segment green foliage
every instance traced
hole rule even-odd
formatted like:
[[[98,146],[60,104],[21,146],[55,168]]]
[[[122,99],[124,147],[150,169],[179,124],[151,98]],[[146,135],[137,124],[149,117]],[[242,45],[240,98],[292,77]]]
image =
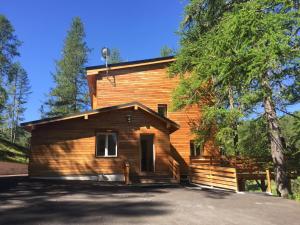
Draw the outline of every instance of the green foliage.
[[[282,128],[282,133],[285,138],[285,141],[288,151],[294,155],[299,155],[300,157],[300,111],[294,113],[294,117],[293,115],[287,115],[283,117],[280,119],[280,123]]]
[[[293,194],[291,197],[290,195],[291,199],[296,199],[294,200],[300,201],[300,177],[299,177],[296,179],[291,181],[291,186]]]
[[[108,59],[108,64],[112,64],[119,63],[123,61],[121,55],[120,50],[116,48],[112,48],[110,53],[110,57]]]
[[[264,118],[257,118],[259,119],[255,119],[241,122],[241,123],[238,128],[239,139],[238,146],[239,152],[242,156],[258,158],[268,158],[270,155],[270,145],[269,141],[268,134],[267,124]]]
[[[166,45],[165,45],[161,48],[160,53],[161,57],[165,57],[175,55],[176,53],[176,51],[175,50],[171,48]]]
[[[71,26],[64,43],[62,59],[56,62],[56,72],[52,75],[56,86],[50,90],[49,97],[46,103],[48,110],[45,110],[46,116],[58,116],[81,111],[86,109],[89,101],[89,98],[84,66],[87,61],[87,55],[89,50],[84,40],[85,36],[84,27],[79,17],[75,17],[72,22]]]
[[[5,106],[5,110],[6,118],[5,122],[8,128],[9,136],[10,141],[14,143],[21,136],[19,135],[24,133],[18,127],[19,123],[24,120],[23,115],[26,109],[25,104],[27,103],[28,97],[30,93],[30,86],[28,77],[26,72],[18,62],[12,65],[10,73],[11,73],[11,77],[12,81],[9,83],[7,88],[8,98],[7,104]]]
[[[22,146],[17,145],[5,140],[1,138],[0,139],[0,161],[4,161],[20,163],[28,163],[28,149]]]
[[[1,121],[1,117],[2,109],[3,111],[7,99],[7,95],[6,84],[10,82],[11,82],[11,78],[10,73],[11,67],[14,62],[14,58],[19,55],[18,48],[21,44],[14,33],[15,31],[9,20],[3,15],[0,15],[0,123]]]
[[[298,11],[294,9],[291,1],[278,0],[228,1],[208,1],[192,0],[186,9],[186,19],[183,26],[181,43],[182,47],[177,57],[176,63],[172,64],[170,71],[171,75],[180,74],[182,78],[180,83],[173,95],[174,99],[173,104],[175,110],[194,103],[198,104],[204,100],[209,103],[201,109],[202,119],[206,122],[200,121],[198,130],[206,129],[208,122],[218,130],[217,137],[221,144],[230,152],[232,151],[232,141],[236,126],[246,117],[258,108],[267,96],[271,98],[276,108],[295,103],[299,97],[299,64],[299,36],[297,32],[300,23]],[[267,79],[270,85],[270,90],[263,87],[262,79]],[[211,3],[212,5],[206,5],[203,3]]]
[[[26,108],[25,107],[30,90],[29,80],[26,71],[22,68],[21,64],[16,61],[16,57],[19,56],[18,48],[20,47],[21,43],[16,36],[14,28],[8,19],[4,16],[0,14],[0,127],[1,129],[0,136],[9,139],[14,142],[26,142],[26,135],[19,126],[19,122],[22,121],[24,112]]]

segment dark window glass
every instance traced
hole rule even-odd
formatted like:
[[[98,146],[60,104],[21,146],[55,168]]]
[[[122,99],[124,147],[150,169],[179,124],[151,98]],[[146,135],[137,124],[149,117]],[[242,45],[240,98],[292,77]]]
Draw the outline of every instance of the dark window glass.
[[[193,139],[192,141],[191,139],[190,144],[190,155],[193,157],[200,156],[201,154],[201,150],[202,146],[200,145],[196,145],[196,144]]]
[[[115,156],[116,154],[116,143],[117,145],[116,135],[112,134],[109,134],[108,137],[108,156]]]
[[[104,134],[98,134],[97,137],[96,155],[99,156],[105,156],[106,140],[106,135]]]
[[[158,104],[158,113],[162,116],[167,117],[167,104]]]

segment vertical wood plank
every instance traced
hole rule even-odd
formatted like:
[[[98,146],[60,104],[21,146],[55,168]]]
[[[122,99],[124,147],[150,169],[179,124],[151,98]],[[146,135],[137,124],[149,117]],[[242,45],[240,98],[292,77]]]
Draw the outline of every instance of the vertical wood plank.
[[[271,180],[270,169],[267,169],[266,171],[267,185],[268,185],[267,188],[267,192],[271,194],[272,193],[271,186]]]

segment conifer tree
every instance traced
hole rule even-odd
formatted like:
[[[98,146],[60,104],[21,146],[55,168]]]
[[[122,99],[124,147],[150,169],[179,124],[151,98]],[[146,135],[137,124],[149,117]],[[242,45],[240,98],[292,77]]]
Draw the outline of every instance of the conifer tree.
[[[161,48],[160,52],[160,56],[163,57],[171,56],[175,54],[175,50],[171,48],[166,45],[165,45]]]
[[[112,48],[110,54],[110,55],[108,59],[108,64],[110,64],[119,63],[123,61],[121,55],[120,50],[116,48]]]
[[[87,57],[89,50],[84,39],[85,37],[84,25],[79,17],[75,17],[72,22],[71,27],[64,42],[62,57],[59,61],[56,62],[56,70],[53,76],[55,87],[51,89],[47,100],[45,104],[47,109],[45,109],[46,116],[59,116],[81,111],[87,109],[89,100],[87,85],[87,81],[85,75],[85,65],[87,61]]]
[[[30,86],[28,77],[26,72],[19,63],[16,63],[11,66],[10,75],[12,80],[9,84],[7,90],[8,96],[8,100],[6,105],[5,110],[7,117],[6,123],[8,127],[9,131],[9,137],[10,141],[14,143],[18,137],[20,130],[18,126],[20,122],[24,119],[23,116],[25,109],[25,104],[27,103],[28,97],[30,93]]]
[[[11,81],[10,73],[9,72],[11,69],[14,60],[16,56],[19,56],[18,47],[19,47],[21,43],[20,42],[17,38],[14,32],[15,32],[13,27],[10,22],[4,15],[0,15],[0,121],[1,123],[1,118],[3,109],[4,109],[7,98],[7,95],[6,84]]]
[[[214,8],[206,5],[203,9],[191,6],[202,6],[202,3],[211,1],[192,0],[186,9],[188,25],[183,28],[181,41],[182,49],[178,55],[176,63],[170,68],[173,74],[189,72],[190,76],[184,78],[174,94],[174,106],[179,108],[189,104],[197,103],[207,97],[206,105],[202,105],[202,120],[199,124],[198,132],[202,134],[202,128],[218,125],[218,138],[224,146],[230,140],[234,140],[234,124],[242,118],[257,111],[262,111],[268,128],[270,149],[275,168],[275,179],[279,193],[286,198],[288,194],[288,184],[287,180],[285,156],[286,149],[282,138],[280,125],[277,114],[277,110],[287,105],[299,102],[300,91],[299,74],[300,68],[299,57],[300,53],[299,46],[299,29],[300,25],[299,12],[294,6],[292,1],[283,0],[226,1],[222,12],[212,10],[210,14],[207,9]]]

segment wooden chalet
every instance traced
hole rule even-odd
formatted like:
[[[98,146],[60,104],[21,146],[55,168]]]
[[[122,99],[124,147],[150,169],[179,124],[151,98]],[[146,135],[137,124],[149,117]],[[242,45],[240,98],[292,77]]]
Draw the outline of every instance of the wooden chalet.
[[[146,182],[159,179],[178,182],[180,177],[184,177],[188,175],[190,160],[202,156],[217,156],[219,152],[213,141],[209,141],[199,148],[194,145],[191,129],[192,124],[199,119],[199,109],[197,105],[174,112],[170,110],[172,92],[179,82],[179,77],[168,77],[167,67],[175,60],[172,56],[152,59],[119,63],[106,66],[86,67],[92,110],[62,117],[50,118],[23,123],[23,127],[32,133],[29,166],[29,176],[43,178],[84,179],[90,179],[120,181],[142,181]]]

